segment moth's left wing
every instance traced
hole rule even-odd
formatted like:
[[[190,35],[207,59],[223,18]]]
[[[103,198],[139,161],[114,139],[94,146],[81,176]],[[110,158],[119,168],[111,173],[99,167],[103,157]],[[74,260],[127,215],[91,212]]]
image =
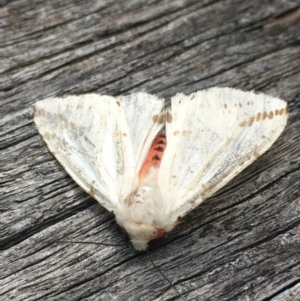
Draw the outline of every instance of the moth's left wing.
[[[175,219],[179,216],[183,216],[223,186],[238,173],[242,170],[268,149],[278,137],[283,130],[287,121],[287,104],[282,100],[265,95],[252,92],[243,92],[239,90],[227,88],[212,88],[205,91],[201,91],[187,96],[179,94],[172,98],[170,112],[172,116],[172,122],[166,124],[167,147],[164,153],[159,172],[159,181],[165,203],[165,211],[167,216],[171,216]]]
[[[115,209],[119,201],[124,199],[133,187],[140,167],[153,140],[163,125],[155,121],[160,114],[164,105],[163,100],[145,93],[138,93],[127,96],[116,98],[104,95],[88,94],[77,96],[69,96],[61,98],[49,98],[36,103],[34,120],[40,133],[51,151],[69,174],[85,191],[89,193],[102,205],[107,209],[111,211]]]

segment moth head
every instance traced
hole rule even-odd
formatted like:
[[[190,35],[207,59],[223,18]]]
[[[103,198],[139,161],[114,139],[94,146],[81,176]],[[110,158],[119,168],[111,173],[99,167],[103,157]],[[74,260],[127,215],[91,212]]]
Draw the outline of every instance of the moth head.
[[[146,250],[148,245],[149,241],[163,236],[165,232],[163,229],[159,229],[152,225],[144,223],[138,223],[134,221],[128,221],[123,224],[123,226],[126,232],[130,238],[133,245],[135,249],[139,251]]]

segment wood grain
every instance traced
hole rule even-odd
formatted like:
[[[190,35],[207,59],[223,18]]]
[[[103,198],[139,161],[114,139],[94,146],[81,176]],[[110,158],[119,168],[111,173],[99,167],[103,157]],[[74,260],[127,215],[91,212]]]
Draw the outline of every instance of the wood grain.
[[[220,1],[206,0],[129,0],[125,1],[109,0],[78,1],[2,0],[0,4],[0,210],[0,300],[216,300],[267,301],[300,300],[300,95],[300,0],[251,1],[231,0]],[[287,128],[271,149],[214,196],[187,216],[179,226],[165,238],[150,245],[150,257],[174,284],[181,295],[176,292],[152,265],[145,253],[135,252],[111,215],[80,189],[66,173],[46,147],[33,122],[33,103],[46,97],[91,92],[113,95],[144,91],[168,98],[178,92],[189,93],[212,86],[228,86],[249,90],[257,90],[284,99],[289,103],[290,114]],[[60,239],[95,241],[123,245],[119,246],[105,246],[59,243]]]

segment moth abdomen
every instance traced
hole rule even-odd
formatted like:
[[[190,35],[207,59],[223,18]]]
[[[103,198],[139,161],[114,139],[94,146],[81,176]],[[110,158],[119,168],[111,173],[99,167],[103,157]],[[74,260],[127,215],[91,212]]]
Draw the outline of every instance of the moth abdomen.
[[[146,178],[149,174],[150,169],[154,167],[154,168],[158,169],[160,166],[163,155],[167,144],[166,137],[164,133],[161,133],[157,135],[153,141],[148,153],[146,157],[139,173],[139,180],[141,181]]]

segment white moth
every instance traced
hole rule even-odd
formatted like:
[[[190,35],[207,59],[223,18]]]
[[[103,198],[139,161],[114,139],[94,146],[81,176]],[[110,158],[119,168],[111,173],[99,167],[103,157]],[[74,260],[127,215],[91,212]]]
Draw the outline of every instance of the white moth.
[[[103,206],[115,214],[118,224],[126,230],[136,250],[145,250],[149,241],[156,238],[173,229],[181,218],[218,190],[271,146],[283,130],[287,121],[287,105],[285,101],[262,94],[247,92],[229,88],[212,88],[189,95],[178,94],[171,99],[171,107],[165,109],[165,100],[145,93],[138,93],[127,96],[115,97],[92,94],[59,98],[49,98],[36,103],[34,120],[40,133],[51,151],[74,180]]]

